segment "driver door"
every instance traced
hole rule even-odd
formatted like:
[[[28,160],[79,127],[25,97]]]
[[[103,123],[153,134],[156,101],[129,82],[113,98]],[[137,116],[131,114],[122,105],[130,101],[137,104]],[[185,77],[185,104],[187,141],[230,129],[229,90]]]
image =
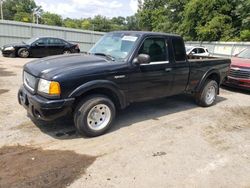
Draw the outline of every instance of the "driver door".
[[[37,57],[44,57],[48,55],[48,39],[46,38],[41,38],[37,40],[32,44],[31,50],[32,56]]]
[[[169,52],[168,43],[167,39],[163,37],[149,37],[144,40],[138,52],[137,56],[140,54],[148,54],[152,60],[149,64],[145,64],[135,65],[137,66],[134,70],[130,75],[129,94],[131,102],[136,101],[141,101],[153,98],[158,98],[166,96],[170,94],[171,85],[173,78],[171,63],[168,56]]]

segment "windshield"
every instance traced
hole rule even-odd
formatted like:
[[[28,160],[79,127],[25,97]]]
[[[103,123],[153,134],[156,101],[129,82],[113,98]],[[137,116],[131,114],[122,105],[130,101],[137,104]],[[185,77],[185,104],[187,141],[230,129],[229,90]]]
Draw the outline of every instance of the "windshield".
[[[30,45],[38,39],[39,38],[32,38],[28,40],[23,43]]]
[[[94,54],[105,54],[105,55],[113,57],[116,60],[124,61],[128,56],[132,50],[134,48],[135,44],[139,37],[139,35],[131,35],[123,33],[111,33],[103,36],[92,48],[89,52],[89,53]]]
[[[242,51],[242,52],[237,55],[237,57],[243,58],[250,59],[250,48],[248,48]]]

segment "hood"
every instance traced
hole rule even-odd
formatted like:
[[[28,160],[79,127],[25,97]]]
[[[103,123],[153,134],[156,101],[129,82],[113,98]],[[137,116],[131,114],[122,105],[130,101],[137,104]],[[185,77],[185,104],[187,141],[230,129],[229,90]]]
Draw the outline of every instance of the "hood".
[[[233,57],[231,60],[232,63],[231,64],[232,67],[239,67],[246,68],[250,68],[250,59],[246,59],[242,58]]]
[[[28,72],[37,77],[40,77],[46,79],[56,79],[56,77],[61,76],[65,76],[68,74],[76,76],[82,75],[93,74],[100,72],[104,72],[105,68],[112,66],[116,63],[108,61],[106,59],[98,56],[79,54],[72,54],[70,55],[66,55],[52,56],[32,61],[28,63],[24,66],[24,70]]]
[[[3,46],[3,48],[10,47],[24,47],[28,45],[24,43],[13,43],[11,44],[7,44]]]

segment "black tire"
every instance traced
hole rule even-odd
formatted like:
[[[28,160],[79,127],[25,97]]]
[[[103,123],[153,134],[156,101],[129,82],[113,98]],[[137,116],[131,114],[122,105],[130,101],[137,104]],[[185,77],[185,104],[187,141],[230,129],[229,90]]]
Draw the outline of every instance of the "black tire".
[[[214,105],[216,101],[218,90],[218,83],[216,81],[212,80],[207,80],[204,85],[200,92],[196,94],[196,100],[197,104],[203,107],[208,107]],[[209,95],[209,91],[210,93],[212,95]],[[212,90],[209,89],[213,88],[212,89]]]
[[[104,134],[111,126],[116,114],[116,111],[114,103],[107,97],[103,95],[91,95],[79,103],[76,108],[74,112],[74,120],[75,126],[77,130],[80,134],[85,136],[92,137],[98,136]],[[105,105],[110,111],[110,118],[108,118],[107,125],[99,130],[96,130],[91,127],[93,125],[90,125],[91,121],[89,123],[88,121],[89,113],[98,105]]]
[[[30,53],[29,55],[29,52],[27,48],[20,48],[18,51],[18,56],[22,58],[26,58],[29,57]]]

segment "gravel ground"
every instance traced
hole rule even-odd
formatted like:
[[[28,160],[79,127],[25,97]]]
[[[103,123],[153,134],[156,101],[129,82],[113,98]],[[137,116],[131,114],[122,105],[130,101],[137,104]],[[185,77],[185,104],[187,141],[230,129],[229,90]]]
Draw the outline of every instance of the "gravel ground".
[[[223,88],[215,106],[208,108],[198,107],[189,96],[179,96],[142,103],[134,104],[119,113],[112,129],[105,135],[95,138],[82,138],[76,133],[71,119],[66,118],[51,122],[32,122],[26,112],[17,102],[17,92],[22,80],[22,66],[32,59],[8,58],[0,57],[0,183],[0,187],[88,187],[92,188],[99,187],[210,187],[250,187],[250,93],[235,89]]]

